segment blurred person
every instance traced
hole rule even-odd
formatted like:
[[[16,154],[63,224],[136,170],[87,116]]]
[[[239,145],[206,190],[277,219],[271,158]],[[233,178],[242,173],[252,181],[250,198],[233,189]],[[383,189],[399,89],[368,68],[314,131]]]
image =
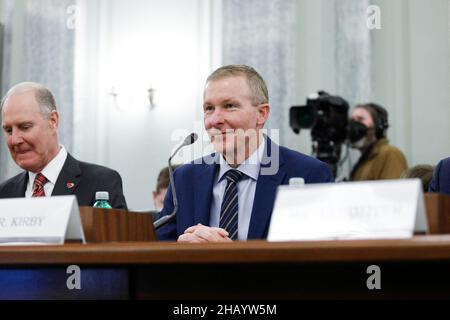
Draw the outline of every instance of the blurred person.
[[[407,169],[401,176],[401,178],[405,179],[412,178],[417,178],[421,179],[422,184],[423,192],[428,192],[429,187],[433,174],[434,167],[430,165],[417,165]]]
[[[163,167],[165,168],[161,169],[157,178],[156,190],[152,191],[152,196],[154,204],[154,206],[157,211],[161,211],[163,207],[164,201],[168,188],[170,184],[170,179],[169,168],[167,167]],[[173,167],[173,171],[174,171],[181,165],[175,165],[171,167]]]
[[[429,191],[434,192],[446,194],[450,194],[450,158],[446,158],[438,162],[434,171],[432,181],[430,182]]]
[[[399,149],[394,146],[390,145],[386,136],[386,132],[389,126],[388,121],[388,114],[386,110],[379,105],[372,103],[358,104],[351,114],[351,120],[349,124],[349,136],[352,147],[357,149],[361,152],[361,156],[353,168],[350,176],[350,180],[355,181],[371,180],[394,179],[399,179],[404,171],[407,169],[407,162],[405,156]]]

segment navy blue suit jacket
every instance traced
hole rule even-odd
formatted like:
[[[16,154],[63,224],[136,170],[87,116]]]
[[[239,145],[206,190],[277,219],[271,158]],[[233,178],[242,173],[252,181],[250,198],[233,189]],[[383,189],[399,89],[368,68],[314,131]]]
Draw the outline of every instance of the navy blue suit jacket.
[[[271,175],[260,174],[257,181],[255,195],[248,233],[248,239],[266,239],[278,185],[288,184],[291,177],[303,177],[306,183],[318,183],[334,181],[333,177],[328,165],[316,159],[286,148],[279,146],[266,137],[266,149],[261,165],[261,169],[270,167],[273,163],[268,160],[278,152],[279,156],[279,164],[277,172]],[[203,159],[179,167],[174,173],[174,178],[179,206],[175,221],[168,224],[157,231],[158,240],[176,240],[186,229],[199,223],[209,226],[213,186],[219,165]],[[173,211],[173,201],[171,188],[168,189],[161,216],[168,215]],[[214,158],[214,154],[208,157]]]
[[[434,192],[450,194],[450,158],[447,158],[440,161],[437,165],[434,171],[432,180],[429,187],[429,192]]]

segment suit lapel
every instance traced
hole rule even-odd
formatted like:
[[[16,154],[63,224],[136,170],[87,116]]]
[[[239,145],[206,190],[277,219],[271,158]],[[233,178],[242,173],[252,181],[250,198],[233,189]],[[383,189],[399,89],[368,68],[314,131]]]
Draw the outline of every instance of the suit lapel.
[[[264,238],[268,235],[266,234],[270,220],[275,200],[277,188],[283,181],[287,173],[283,169],[283,164],[284,162],[279,147],[266,136],[267,143],[266,144],[266,148],[262,162],[260,167],[270,167],[273,161],[271,159],[272,156],[278,156],[279,165],[276,173],[272,175],[261,175],[261,169],[257,182],[251,217],[247,239],[259,239]]]
[[[82,173],[77,160],[73,158],[69,153],[61,171],[59,175],[52,193],[52,196],[59,195],[69,195],[74,194],[75,190],[76,190],[81,179],[81,175]]]
[[[25,194],[27,186],[29,176],[27,171],[23,172],[18,176],[18,178],[17,183],[13,184],[13,188],[11,196],[18,197],[25,197]]]
[[[194,201],[195,199],[194,208],[194,224],[200,223],[204,225],[209,225],[210,214],[211,208],[211,203],[213,192],[213,186],[215,177],[217,170],[217,163],[211,164],[204,164],[196,167],[200,169],[196,173],[194,181]]]

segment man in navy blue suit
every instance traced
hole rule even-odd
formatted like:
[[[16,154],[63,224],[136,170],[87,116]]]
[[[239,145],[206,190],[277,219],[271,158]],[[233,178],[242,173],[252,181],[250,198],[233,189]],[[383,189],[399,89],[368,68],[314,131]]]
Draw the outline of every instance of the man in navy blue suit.
[[[332,182],[333,178],[330,170],[326,164],[316,159],[278,145],[262,133],[262,129],[269,116],[270,108],[267,88],[263,79],[253,68],[243,65],[231,65],[219,68],[208,77],[204,91],[203,111],[205,128],[217,153],[196,160],[177,169],[174,174],[179,207],[175,220],[158,230],[158,239],[163,240],[177,240],[181,242],[227,242],[235,240],[266,239],[278,185],[288,184],[290,178],[301,177],[308,183]],[[172,190],[169,188],[161,215],[169,215],[173,210]]]
[[[429,192],[436,192],[441,193],[450,194],[450,158],[447,158],[440,161],[437,165],[434,171],[432,180],[429,187]]]

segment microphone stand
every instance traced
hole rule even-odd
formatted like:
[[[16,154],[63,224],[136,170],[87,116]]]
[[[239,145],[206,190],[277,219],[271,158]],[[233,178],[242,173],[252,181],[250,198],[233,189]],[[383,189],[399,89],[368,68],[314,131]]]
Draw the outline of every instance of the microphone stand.
[[[178,210],[178,202],[175,185],[174,186],[173,169],[171,161],[173,157],[177,154],[180,149],[195,142],[198,137],[196,133],[192,133],[186,137],[184,141],[175,151],[169,158],[168,161],[169,177],[172,194],[173,203],[174,207],[171,213],[162,217],[154,222],[154,226],[155,230],[157,230],[167,224],[173,221],[175,217]]]

